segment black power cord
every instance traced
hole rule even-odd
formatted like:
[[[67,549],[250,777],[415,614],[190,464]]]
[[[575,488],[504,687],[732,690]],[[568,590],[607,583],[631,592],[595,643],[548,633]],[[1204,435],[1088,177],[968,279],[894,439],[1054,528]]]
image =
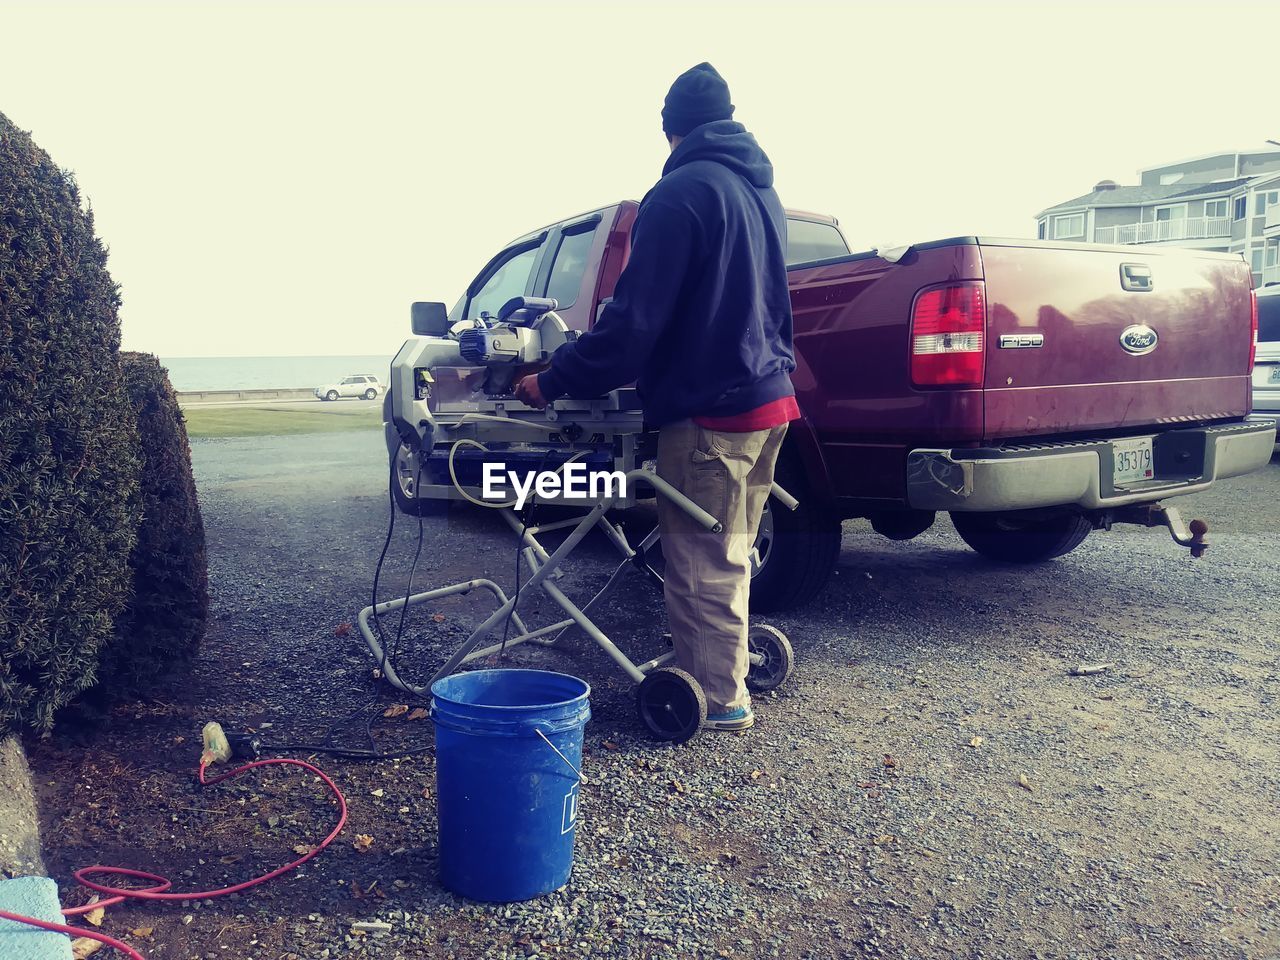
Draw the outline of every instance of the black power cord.
[[[502,639],[498,656],[500,662],[505,656],[505,650],[508,642],[511,620],[517,609],[521,592],[520,561],[523,548],[523,539],[535,516],[538,503],[537,495],[533,494],[521,511],[521,525],[515,552],[515,586],[511,612],[505,619]],[[545,468],[552,450],[548,447],[544,452],[534,476],[540,475]]]
[[[330,724],[326,730],[323,743],[300,743],[266,744],[254,736],[228,734],[229,741],[234,735],[242,750],[278,752],[301,752],[323,754],[354,760],[383,760],[420,755],[431,751],[434,746],[422,746],[399,751],[381,751],[371,730],[382,708],[376,690],[373,699],[343,719]],[[419,512],[417,538],[405,596],[406,603],[401,609],[394,641],[390,645],[382,628],[378,612],[380,578],[394,533],[397,510],[393,485],[399,481],[394,458],[391,462],[388,489],[389,521],[373,579],[371,603],[373,625],[380,642],[379,679],[385,681],[387,664],[394,665],[402,635],[414,576],[424,541],[423,518]],[[370,746],[366,749],[335,746],[333,742],[334,728],[348,724],[363,714],[365,719],[365,738]],[[424,457],[419,451],[414,484],[415,500],[419,492]]]
[[[383,760],[416,756],[430,752],[435,746],[422,746],[399,751],[381,751],[371,730],[381,708],[376,692],[373,701],[348,716],[347,721],[366,713],[365,736],[370,745],[367,749],[335,746],[332,742],[333,731],[340,723],[330,724],[325,735],[325,743],[311,744],[301,743],[265,744],[255,737],[237,735],[241,750],[260,751],[317,753],[353,760]],[[374,629],[380,639],[379,679],[385,680],[388,662],[394,667],[402,640],[409,599],[425,536],[423,517],[418,513],[418,532],[405,595],[405,603],[401,608],[394,640],[388,645],[377,611],[380,578],[394,533],[397,509],[393,485],[398,482],[395,460],[391,463],[388,489],[389,519],[387,531],[374,574],[371,602]],[[520,562],[524,535],[535,519],[539,501],[534,494],[521,512],[521,528],[515,551],[515,587],[511,614],[516,612],[521,592]],[[503,659],[509,638],[512,615],[505,619],[499,659]],[[420,451],[417,461],[414,486],[415,500],[420,487],[424,457]],[[535,476],[545,469],[552,452],[547,448],[540,461]]]

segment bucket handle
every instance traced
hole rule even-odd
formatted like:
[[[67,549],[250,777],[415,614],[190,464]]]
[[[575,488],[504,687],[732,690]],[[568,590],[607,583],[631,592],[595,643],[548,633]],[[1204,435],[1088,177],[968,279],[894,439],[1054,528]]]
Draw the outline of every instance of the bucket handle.
[[[569,768],[577,776],[579,783],[583,786],[588,785],[588,781],[578,768],[551,742],[541,729],[535,726],[534,731]]]

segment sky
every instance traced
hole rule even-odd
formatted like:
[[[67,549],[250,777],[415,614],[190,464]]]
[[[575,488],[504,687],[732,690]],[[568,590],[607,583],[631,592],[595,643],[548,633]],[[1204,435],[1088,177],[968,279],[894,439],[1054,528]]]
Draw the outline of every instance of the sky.
[[[1088,191],[1101,178],[1136,183],[1139,168],[1225,149],[1259,148],[1280,135],[1274,58],[1280,3],[839,3],[776,2],[414,3],[22,3],[0,1],[0,109],[77,178],[122,289],[123,346],[163,356],[392,354],[407,335],[412,300],[455,301],[486,260],[511,238],[583,210],[642,195],[658,177],[667,152],[658,114],[673,77],[703,59],[714,63],[730,85],[737,113],[772,158],[785,205],[836,215],[854,250],[963,234],[1032,236],[1037,211]]]

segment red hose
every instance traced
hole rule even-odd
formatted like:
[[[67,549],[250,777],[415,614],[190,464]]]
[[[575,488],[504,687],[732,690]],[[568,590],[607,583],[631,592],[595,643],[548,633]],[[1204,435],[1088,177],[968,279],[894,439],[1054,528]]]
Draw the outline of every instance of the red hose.
[[[198,773],[198,780],[202,786],[214,785],[258,767],[277,765],[297,766],[317,775],[334,795],[340,805],[338,822],[320,844],[299,858],[266,874],[232,886],[212,890],[176,893],[168,892],[173,884],[167,878],[147,872],[119,867],[96,865],[75,870],[73,876],[80,885],[107,896],[106,900],[62,910],[63,915],[69,917],[118,904],[128,899],[163,901],[205,900],[241,892],[292,871],[316,856],[336,839],[345,825],[348,812],[345,798],[333,780],[317,767],[304,761],[284,758],[275,758],[247,763],[207,781],[204,774],[209,763],[202,759]],[[100,932],[63,925],[0,910],[0,917],[56,932],[93,939],[122,952],[131,960],[146,960],[141,954],[122,942]],[[141,888],[123,888],[87,879],[91,875],[125,877],[152,881],[154,885]]]

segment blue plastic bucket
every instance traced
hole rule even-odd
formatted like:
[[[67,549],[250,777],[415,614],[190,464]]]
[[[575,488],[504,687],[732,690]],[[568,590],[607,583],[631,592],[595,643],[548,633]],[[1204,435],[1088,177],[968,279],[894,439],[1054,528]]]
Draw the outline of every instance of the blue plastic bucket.
[[[588,683],[570,676],[547,671],[509,669],[468,672],[440,679],[432,685],[432,717],[435,723],[440,871],[445,888],[470,899],[500,902],[525,900],[557,889],[567,883],[571,870],[578,809],[579,780],[584,726],[590,717]]]

